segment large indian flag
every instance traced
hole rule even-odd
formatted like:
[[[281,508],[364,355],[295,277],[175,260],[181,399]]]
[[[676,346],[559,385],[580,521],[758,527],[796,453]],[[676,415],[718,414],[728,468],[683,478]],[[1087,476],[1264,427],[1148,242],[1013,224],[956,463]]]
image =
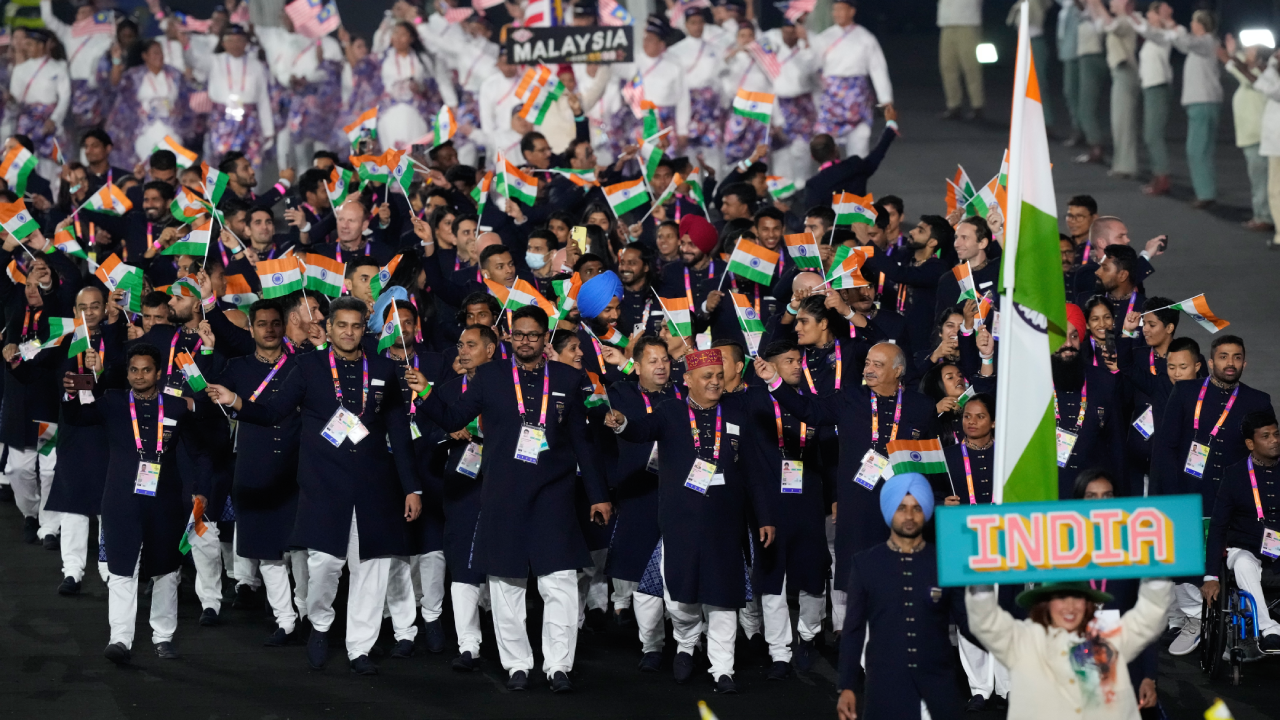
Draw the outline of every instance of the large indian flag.
[[[1025,4],[1021,8],[1011,129],[1007,227],[1000,282],[1002,312],[998,365],[1013,372],[998,372],[997,396],[1003,399],[997,408],[993,499],[994,503],[1056,500],[1057,496],[1056,426],[1054,417],[1051,354],[1065,339],[1066,315],[1053,179],[1040,90],[1029,43],[1028,10]]]

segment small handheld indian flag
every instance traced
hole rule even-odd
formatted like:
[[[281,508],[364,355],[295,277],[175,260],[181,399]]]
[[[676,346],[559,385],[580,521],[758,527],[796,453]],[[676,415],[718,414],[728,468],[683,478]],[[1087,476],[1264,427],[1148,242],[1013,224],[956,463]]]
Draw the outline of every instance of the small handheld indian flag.
[[[874,202],[873,197],[870,193],[865,196],[859,196],[846,192],[833,193],[832,208],[836,215],[834,226],[849,225],[856,223],[873,225],[877,214],[872,208]]]
[[[201,175],[204,186],[204,194],[209,203],[216,206],[219,202],[227,186],[228,180],[227,176],[219,171],[216,167],[212,167],[206,163],[201,163]]]
[[[207,383],[191,355],[186,352],[178,353],[176,360],[184,375],[187,383],[194,392],[201,392],[207,388]]]
[[[970,263],[967,261],[952,268],[952,273],[958,283],[960,292],[957,302],[978,299]]]
[[[259,261],[256,268],[262,290],[262,297],[267,299],[280,297],[303,289],[303,283],[300,266],[296,258],[283,258],[276,260]]]
[[[377,347],[378,352],[383,352],[400,341],[402,334],[400,319],[394,298],[388,309],[387,315],[383,324]]]
[[[80,316],[73,319],[72,339],[68,346],[68,358],[74,357],[90,349],[90,339],[88,329],[82,314]]]
[[[753,357],[757,355],[759,346],[765,328],[761,318],[750,298],[741,293],[731,293],[739,323],[748,345],[748,354]]]
[[[451,108],[447,106],[443,106],[436,116],[433,131],[433,147],[438,146],[451,139],[456,134],[458,127],[456,118]]]
[[[198,158],[196,153],[182,146],[180,142],[171,136],[166,135],[163,140],[153,148],[153,153],[160,150],[167,150],[171,152],[175,155],[177,165],[184,170],[194,165]]]
[[[357,149],[363,136],[367,133],[371,140],[377,141],[377,133],[378,107],[376,106],[364,112],[351,124],[344,126],[344,131],[351,145],[352,151]]]
[[[702,173],[700,168],[694,168],[685,178],[685,182],[688,184],[690,191],[698,205],[705,213],[706,209]]]
[[[770,285],[780,254],[746,239],[740,239],[736,245],[731,255],[727,271],[732,273],[741,278],[763,285]]]
[[[598,337],[600,341],[619,348],[626,348],[629,343],[629,337],[620,331],[614,326],[609,326],[604,334]]]
[[[576,304],[576,298],[582,284],[581,275],[575,272],[572,277],[552,281],[552,286],[556,294],[558,311],[555,319],[566,319]]]
[[[590,371],[586,371],[587,376],[591,384],[588,395],[584,400],[585,407],[591,408],[609,404],[607,393],[599,377],[596,373]]]
[[[522,76],[514,91],[516,97],[523,100],[535,93],[552,79],[553,74],[550,68],[544,64],[538,64],[537,66],[529,67]]]
[[[306,265],[306,276],[305,281],[306,289],[334,298],[340,297],[342,293],[345,270],[345,263],[313,253],[308,255]]]
[[[203,223],[196,227],[188,234],[174,243],[169,247],[162,251],[161,255],[187,255],[202,259],[207,256],[212,232],[212,219],[206,218]]]
[[[365,181],[387,183],[395,167],[399,164],[402,153],[398,150],[390,149],[378,156],[368,155],[351,156],[350,161],[357,171],[358,176]]]
[[[17,142],[13,142],[10,149],[0,163],[0,174],[13,192],[20,197],[25,194],[28,178],[38,163],[38,158]]]
[[[73,332],[77,321],[73,318],[52,317],[48,319],[49,333],[48,339],[43,344],[51,344],[59,340],[63,337]]]
[[[55,423],[36,421],[38,426],[37,450],[39,454],[46,456],[50,455],[57,446],[58,434],[58,425]]]
[[[471,197],[477,204],[477,216],[483,218],[484,211],[493,182],[494,176],[493,171],[489,171],[484,174],[482,180],[472,190]]]
[[[732,106],[734,114],[759,121],[768,124],[771,120],[775,98],[774,94],[750,92],[741,88],[733,100]]]
[[[502,303],[505,310],[513,310],[527,306],[536,305],[545,311],[550,317],[555,315],[556,309],[554,305],[544,298],[534,286],[522,279],[517,279],[510,289],[487,279],[486,283]]]
[[[254,292],[252,286],[243,274],[225,275],[225,293],[221,299],[225,302],[229,303],[244,311],[259,299],[259,295]]]
[[[60,166],[64,166],[66,163],[65,157],[62,151],[60,144],[56,138],[53,140],[51,158],[54,162]]]
[[[594,168],[588,169],[557,168],[550,171],[567,178],[576,185],[588,189],[599,184],[596,177],[596,172]]]
[[[796,193],[797,189],[794,181],[788,179],[780,176],[767,176],[767,188],[770,195],[776,200],[780,200]]]
[[[201,298],[201,290],[194,276],[188,275],[178,279],[166,288],[165,293],[172,297]]]
[[[818,245],[813,235],[807,232],[803,233],[789,234],[784,237],[788,253],[798,268],[814,270],[821,272],[822,266]]]
[[[170,206],[171,215],[180,223],[190,224],[209,212],[210,207],[201,197],[184,186],[180,185]]]
[[[518,112],[520,116],[536,126],[544,123],[551,106],[565,93],[565,85],[557,78],[553,78],[550,82],[539,87],[536,92],[531,92]]]
[[[500,157],[497,166],[497,188],[500,193],[510,199],[516,199],[530,206],[536,204],[538,182],[534,177],[522,171],[504,157]]]
[[[679,297],[677,298],[660,298],[666,318],[666,322],[671,334],[680,337],[691,337],[693,333],[692,313],[688,297]]]
[[[973,385],[969,385],[960,396],[956,397],[957,410],[962,410],[966,403],[977,394],[975,387]]]
[[[413,182],[414,174],[413,162],[408,153],[404,153],[399,157],[396,165],[392,168],[389,181],[401,189],[403,194],[407,199],[409,190]]]
[[[68,255],[85,259],[87,259],[87,254],[79,243],[75,231],[75,224],[72,223],[61,229],[56,231],[52,243],[52,248],[47,249],[46,252],[52,252],[56,249],[61,251]]]
[[[987,325],[988,321],[993,305],[992,299],[989,292],[979,298],[977,312],[975,318],[975,326],[980,326]]]
[[[137,313],[141,312],[141,300],[145,285],[142,271],[138,268],[129,265],[122,262],[117,255],[113,254],[103,261],[93,273],[111,292],[120,289],[127,291],[128,307],[129,312]]]
[[[90,197],[83,207],[105,214],[116,216],[122,216],[132,209],[132,204],[122,190],[113,183],[108,183]]]
[[[1194,297],[1175,304],[1169,307],[1184,312],[1208,332],[1215,333],[1227,327],[1230,323],[1217,317],[1210,309],[1204,295],[1200,294]]]
[[[621,216],[642,205],[650,197],[641,179],[636,179],[607,186],[603,188],[606,197],[616,216]]]
[[[180,540],[179,549],[182,554],[188,554],[192,547],[191,543],[194,537],[205,535],[207,527],[203,520],[205,507],[204,499],[197,497],[193,504],[192,515]]]
[[[0,226],[16,240],[21,241],[39,228],[38,224],[27,209],[24,201],[20,198],[12,203],[0,203]]]
[[[645,138],[640,145],[638,156],[641,166],[643,176],[646,182],[652,182],[664,157],[664,152],[656,142],[661,135]]]
[[[869,284],[860,271],[867,258],[874,254],[875,246],[857,247],[852,247],[841,245],[836,250],[832,265],[827,275],[827,279],[833,289],[845,289],[865,286]]]
[[[402,254],[397,254],[370,280],[370,288],[372,299],[376,301],[390,284],[391,278],[399,264],[403,256]]]
[[[889,454],[889,467],[885,475],[886,479],[900,473],[912,473],[931,474],[947,472],[945,455],[938,438],[920,441],[908,440],[896,440],[888,442],[886,449]]]

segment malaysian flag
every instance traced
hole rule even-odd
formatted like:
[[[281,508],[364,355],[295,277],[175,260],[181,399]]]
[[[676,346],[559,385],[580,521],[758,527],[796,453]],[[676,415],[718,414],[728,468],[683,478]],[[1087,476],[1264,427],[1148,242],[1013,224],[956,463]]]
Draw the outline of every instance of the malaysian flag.
[[[336,6],[332,1],[320,0],[296,0],[285,6],[285,11],[292,22],[296,33],[314,39],[323,37],[337,30],[342,23]]]
[[[442,14],[446,22],[450,24],[458,24],[468,19],[474,12],[471,7],[446,7],[443,10]]]
[[[784,16],[793,23],[798,21],[803,15],[814,12],[817,0],[790,0]]]
[[[705,8],[710,9],[711,5],[709,0],[689,0],[686,2],[677,1],[671,8],[667,10],[667,15],[673,26],[675,25],[678,19],[683,19],[687,9],[696,8]]]
[[[524,27],[551,27],[563,25],[563,5],[561,0],[530,0],[526,7],[524,18],[521,24]]]
[[[598,12],[599,24],[603,26],[617,27],[622,26],[630,26],[634,24],[634,20],[627,10],[621,6],[614,0],[599,0],[598,7]]]
[[[641,75],[637,72],[632,79],[623,86],[621,92],[625,100],[636,118],[641,118],[645,110],[649,108],[656,107],[651,102],[644,99],[643,81]]]
[[[74,22],[71,27],[71,37],[76,38],[88,37],[96,35],[114,35],[116,31],[114,16],[111,12],[104,11]]]
[[[181,29],[190,33],[208,34],[211,27],[211,20],[207,19],[203,20],[197,19],[180,12],[176,12],[172,15],[180,24]]]
[[[771,49],[757,41],[754,41],[747,46],[747,50],[755,62],[765,74],[769,77],[771,81],[776,81],[781,72],[781,66]]]
[[[485,10],[503,4],[503,0],[472,0],[472,8],[481,16],[485,16]]]

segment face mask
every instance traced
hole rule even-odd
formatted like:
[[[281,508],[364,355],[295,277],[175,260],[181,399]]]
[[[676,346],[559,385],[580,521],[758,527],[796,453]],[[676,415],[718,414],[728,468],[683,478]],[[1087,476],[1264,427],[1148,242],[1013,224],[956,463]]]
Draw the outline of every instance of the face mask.
[[[526,251],[526,262],[532,270],[538,270],[542,268],[546,265],[546,255],[530,251]]]
[[[72,194],[78,193],[82,186],[81,184],[71,185],[69,192]]]

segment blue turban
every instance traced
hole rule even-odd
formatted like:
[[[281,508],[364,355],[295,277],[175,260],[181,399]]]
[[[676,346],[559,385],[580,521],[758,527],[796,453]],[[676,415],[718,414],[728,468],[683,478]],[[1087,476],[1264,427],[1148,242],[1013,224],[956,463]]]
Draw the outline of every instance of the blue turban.
[[[577,299],[577,305],[582,317],[588,319],[594,318],[604,311],[614,297],[623,298],[623,286],[618,276],[612,271],[606,271],[589,280],[580,287]]]
[[[407,290],[400,286],[390,286],[379,297],[368,320],[368,328],[372,331],[381,331],[386,319],[386,314],[393,299],[401,303],[409,302]]]
[[[894,476],[885,482],[881,492],[880,503],[881,512],[887,525],[891,525],[892,518],[905,496],[909,494],[913,496],[922,508],[926,522],[932,517],[934,506],[934,498],[931,486],[923,474],[915,473],[903,473]]]

